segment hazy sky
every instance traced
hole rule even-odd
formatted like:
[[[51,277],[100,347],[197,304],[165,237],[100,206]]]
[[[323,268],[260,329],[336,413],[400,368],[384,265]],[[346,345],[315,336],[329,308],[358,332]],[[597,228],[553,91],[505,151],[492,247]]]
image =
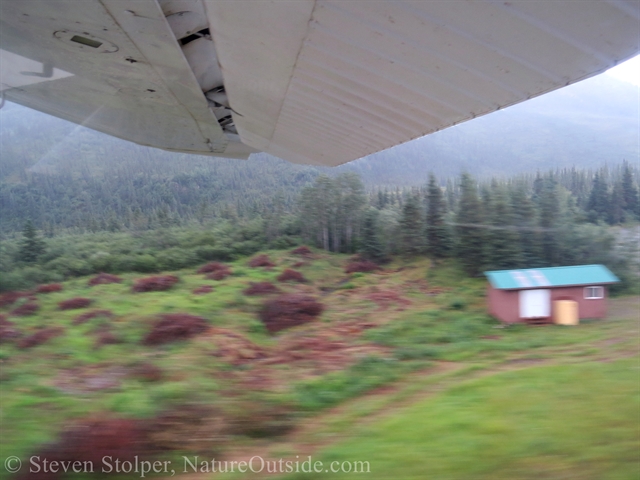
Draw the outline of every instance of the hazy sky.
[[[639,55],[607,71],[606,74],[611,75],[617,78],[631,83],[640,86],[640,55]]]

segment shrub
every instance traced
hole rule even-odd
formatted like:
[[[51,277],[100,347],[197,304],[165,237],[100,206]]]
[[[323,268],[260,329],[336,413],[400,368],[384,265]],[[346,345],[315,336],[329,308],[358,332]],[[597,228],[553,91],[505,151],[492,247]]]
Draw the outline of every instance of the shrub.
[[[119,276],[111,274],[105,273],[101,273],[91,278],[88,282],[88,286],[93,286],[105,284],[120,283],[123,281]]]
[[[92,304],[93,300],[88,298],[80,297],[77,297],[59,302],[58,305],[59,310],[68,310],[85,308]]]
[[[211,293],[213,291],[213,287],[209,285],[204,285],[199,287],[198,287],[193,290],[192,293],[198,295]]]
[[[291,269],[286,269],[276,278],[280,282],[294,281],[295,282],[306,283],[307,281],[306,279],[301,273]]]
[[[371,272],[376,271],[381,269],[381,267],[369,260],[358,260],[350,262],[346,265],[345,272],[348,274],[356,272]]]
[[[0,314],[0,343],[8,340],[12,340],[20,337],[21,335],[19,331],[15,328],[15,324],[11,321],[7,320],[5,316]]]
[[[229,269],[228,268],[228,266],[222,263],[218,262],[210,262],[200,267],[197,271],[198,274],[203,274],[215,272],[221,270]]]
[[[42,294],[57,292],[61,291],[63,290],[63,286],[59,283],[55,283],[51,284],[41,285],[36,288],[35,293]]]
[[[260,314],[260,318],[269,332],[270,333],[275,333],[281,330],[310,322],[322,313],[323,309],[323,305],[310,296],[298,294],[285,294],[271,300],[264,305]]]
[[[227,268],[227,269],[223,270],[219,270],[211,273],[204,278],[212,280],[218,280],[216,281],[222,280],[232,274],[231,270]]]
[[[27,316],[34,315],[40,308],[38,304],[32,301],[29,301],[19,306],[11,311],[11,315],[16,316]]]
[[[41,329],[31,335],[22,338],[17,344],[18,348],[25,349],[31,348],[45,343],[51,339],[62,334],[64,329],[57,327],[51,327],[42,329]]]
[[[301,246],[292,250],[290,253],[294,255],[306,256],[310,256],[313,253],[309,247],[305,246]]]
[[[140,456],[145,454],[146,447],[145,434],[141,421],[130,419],[116,418],[103,414],[98,418],[87,418],[77,421],[61,433],[56,441],[45,446],[35,454],[49,462],[65,462],[69,464],[76,462],[89,462],[94,465],[102,465],[103,459],[112,458],[114,469],[116,459],[120,462],[135,462]],[[58,478],[58,476],[50,474],[49,478]]]
[[[101,329],[98,333],[95,345],[97,349],[105,345],[112,344],[116,344],[121,343],[121,339],[117,336],[109,329]]]
[[[86,312],[82,314],[75,317],[72,323],[75,325],[79,325],[85,323],[90,320],[98,317],[113,318],[114,314],[109,310],[91,310],[93,311]]]
[[[29,296],[29,293],[25,292],[15,291],[10,291],[12,292],[7,292],[1,295],[0,296],[0,307],[8,306],[14,304],[18,299]]]
[[[168,275],[159,275],[157,276],[153,276],[136,279],[132,288],[133,292],[142,292],[165,291],[173,287],[179,280],[178,276]]]
[[[145,337],[142,343],[149,346],[162,344],[187,339],[204,332],[210,327],[204,318],[187,314],[175,313],[177,314],[163,314],[154,324],[151,330]]]
[[[275,285],[270,282],[251,282],[249,287],[244,290],[243,293],[249,296],[253,296],[277,293],[280,291]]]
[[[259,254],[251,259],[248,263],[248,266],[253,268],[262,267],[274,267],[275,265],[266,254]]]
[[[137,255],[130,258],[131,262],[127,271],[131,271],[143,273],[148,273],[155,272],[161,270],[158,264],[157,260],[154,256],[147,254]]]

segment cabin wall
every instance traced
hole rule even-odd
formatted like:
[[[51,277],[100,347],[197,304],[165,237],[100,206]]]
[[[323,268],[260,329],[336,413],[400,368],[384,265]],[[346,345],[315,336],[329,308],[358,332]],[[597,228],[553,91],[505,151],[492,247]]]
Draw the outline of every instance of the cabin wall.
[[[593,318],[597,319],[606,317],[607,311],[607,305],[608,289],[604,285],[604,298],[600,299],[584,299],[584,286],[574,287],[557,287],[551,288],[551,312],[553,312],[553,302],[557,300],[572,300],[577,302],[578,306],[578,314],[580,319],[584,319]],[[488,306],[489,314],[506,323],[519,323],[525,321],[519,317],[519,290],[502,290],[496,289],[489,285],[487,290]]]
[[[519,317],[519,310],[518,291],[504,290],[495,289],[490,284],[488,287],[488,304],[489,314],[506,323],[514,323],[522,321]]]
[[[551,289],[551,301],[562,300],[572,300],[578,302],[578,314],[580,319],[595,318],[605,318],[607,313],[607,303],[608,289],[604,285],[604,298],[600,299],[584,299],[584,285],[577,287],[559,287]]]

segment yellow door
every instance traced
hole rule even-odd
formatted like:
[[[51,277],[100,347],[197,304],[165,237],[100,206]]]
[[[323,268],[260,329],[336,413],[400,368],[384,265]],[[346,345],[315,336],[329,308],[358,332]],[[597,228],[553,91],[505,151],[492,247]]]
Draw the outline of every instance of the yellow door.
[[[554,323],[562,325],[577,325],[579,322],[578,309],[578,305],[576,301],[568,300],[558,300],[554,301],[553,312]]]

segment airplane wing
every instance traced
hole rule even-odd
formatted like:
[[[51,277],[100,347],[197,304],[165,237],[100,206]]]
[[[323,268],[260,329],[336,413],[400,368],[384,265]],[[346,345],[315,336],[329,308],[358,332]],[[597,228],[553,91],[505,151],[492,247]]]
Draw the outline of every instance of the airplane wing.
[[[413,0],[0,0],[0,86],[3,98],[136,143],[169,150],[243,159],[253,152],[264,151],[293,162],[335,166],[497,110],[603,72],[640,52],[640,0],[508,0]]]

